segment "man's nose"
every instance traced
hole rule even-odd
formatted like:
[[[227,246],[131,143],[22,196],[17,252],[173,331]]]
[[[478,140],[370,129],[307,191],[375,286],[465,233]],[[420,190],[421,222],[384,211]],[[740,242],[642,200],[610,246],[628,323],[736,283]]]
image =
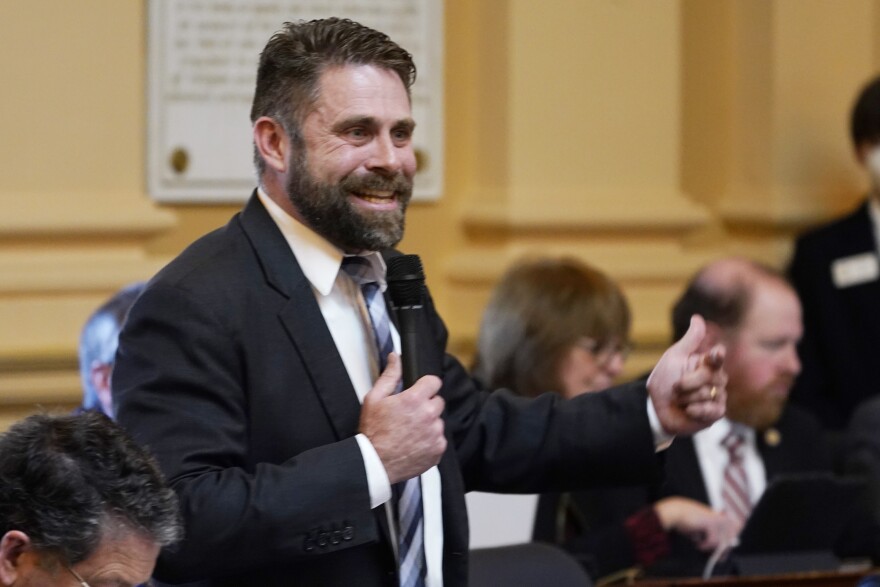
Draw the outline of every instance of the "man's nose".
[[[792,345],[787,346],[784,361],[784,366],[787,372],[797,376],[801,370],[801,362],[798,355],[796,345],[792,344]]]
[[[378,136],[371,145],[372,151],[366,165],[369,170],[386,175],[395,175],[401,171],[403,163],[403,155],[402,151],[405,149],[411,149],[411,146],[404,147],[396,146],[390,136]]]

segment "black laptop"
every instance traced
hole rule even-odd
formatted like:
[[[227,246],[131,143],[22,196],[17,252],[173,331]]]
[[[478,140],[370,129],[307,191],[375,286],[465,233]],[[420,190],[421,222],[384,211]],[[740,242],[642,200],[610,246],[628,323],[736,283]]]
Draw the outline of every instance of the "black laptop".
[[[840,563],[833,553],[833,548],[863,500],[866,484],[862,479],[836,477],[829,473],[777,476],[768,486],[749,517],[740,535],[739,544],[734,550],[731,557],[736,572],[741,575],[771,574],[781,572],[837,569]]]

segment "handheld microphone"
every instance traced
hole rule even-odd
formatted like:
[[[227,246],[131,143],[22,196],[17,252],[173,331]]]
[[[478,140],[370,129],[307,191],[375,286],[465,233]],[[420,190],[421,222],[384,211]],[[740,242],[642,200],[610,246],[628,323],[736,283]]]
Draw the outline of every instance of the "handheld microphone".
[[[419,378],[427,373],[424,358],[420,357],[418,343],[424,323],[425,277],[419,255],[402,255],[389,259],[386,277],[388,288],[398,321],[398,325],[401,342],[402,377],[404,389],[411,387]]]

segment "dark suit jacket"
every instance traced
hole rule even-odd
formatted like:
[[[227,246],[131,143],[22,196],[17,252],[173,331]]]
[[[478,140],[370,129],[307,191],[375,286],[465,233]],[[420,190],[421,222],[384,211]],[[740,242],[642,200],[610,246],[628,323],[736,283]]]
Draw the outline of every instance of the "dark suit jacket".
[[[863,540],[855,541],[860,554],[868,552],[876,565],[880,559],[880,433],[880,395],[864,402],[854,411],[844,437],[844,469],[847,474],[865,479],[867,486],[864,503],[862,504],[863,522],[857,529]]]
[[[877,394],[880,389],[880,361],[876,358],[880,344],[880,279],[840,289],[832,282],[831,265],[837,259],[868,252],[876,254],[877,248],[866,202],[852,214],[805,234],[797,240],[790,268],[790,276],[803,304],[804,334],[799,350],[803,368],[792,392],[791,401],[811,410],[827,428],[839,430],[846,426],[853,410],[864,399]]]
[[[588,530],[579,536],[573,536],[563,545],[577,556],[597,578],[636,564],[633,545],[624,529],[624,521],[639,510],[664,497],[682,496],[707,504],[709,500],[692,437],[678,437],[665,452],[665,479],[662,483],[620,488],[605,488],[573,493],[572,499]],[[768,481],[781,474],[814,471],[830,471],[831,459],[818,422],[808,413],[794,406],[787,406],[777,425],[780,441],[777,445],[768,445],[763,434],[758,434],[758,449],[764,464]],[[658,576],[700,576],[709,556],[697,550],[689,539],[672,533],[670,537],[670,553],[647,570],[648,574]],[[539,505],[535,528],[546,527],[547,520],[541,516],[555,515],[549,504],[556,496],[541,497],[549,503]]]
[[[153,451],[181,501],[186,537],[176,550],[162,553],[155,575],[166,582],[208,579],[212,585],[258,586],[289,585],[396,585],[396,567],[384,522],[384,509],[371,510],[364,466],[355,438],[361,408],[312,291],[285,239],[255,196],[224,228],[199,239],[154,278],[131,311],[122,334],[113,379],[120,422]],[[420,341],[420,353],[443,379],[444,417],[449,447],[440,463],[444,528],[443,572],[446,587],[466,585],[468,535],[464,494],[466,490],[529,492],[588,486],[600,478],[622,481],[649,476],[656,463],[642,384],[629,385],[609,394],[589,394],[579,401],[561,402],[554,393],[529,402],[508,392],[489,393],[479,389],[459,363],[445,352],[447,333],[429,300],[427,306],[429,339]]]

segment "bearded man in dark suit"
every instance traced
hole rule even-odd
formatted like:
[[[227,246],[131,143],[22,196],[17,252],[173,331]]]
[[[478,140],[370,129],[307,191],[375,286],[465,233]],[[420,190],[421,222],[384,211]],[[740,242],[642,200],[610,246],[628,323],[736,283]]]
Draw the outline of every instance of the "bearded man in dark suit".
[[[370,270],[376,286],[385,291],[385,265],[399,239],[416,169],[409,88],[416,74],[410,55],[384,35],[345,19],[287,23],[262,52],[251,116],[259,186],[244,209],[224,227],[198,240],[152,280],[128,316],[113,377],[121,422],[154,451],[181,501],[187,537],[176,551],[163,553],[155,574],[164,581],[204,580],[212,585],[458,586],[466,584],[468,539],[464,493],[468,490],[531,492],[651,476],[655,465],[655,449],[672,435],[697,431],[722,416],[725,397],[721,347],[697,354],[705,329],[698,317],[684,341],[668,350],[647,382],[565,403],[551,395],[531,401],[479,389],[459,363],[445,352],[447,333],[428,296],[424,301],[425,327],[416,345],[427,374],[397,394],[401,370],[398,354],[381,352],[389,334],[396,352],[402,347],[382,297],[366,293],[343,268],[352,261]]]

